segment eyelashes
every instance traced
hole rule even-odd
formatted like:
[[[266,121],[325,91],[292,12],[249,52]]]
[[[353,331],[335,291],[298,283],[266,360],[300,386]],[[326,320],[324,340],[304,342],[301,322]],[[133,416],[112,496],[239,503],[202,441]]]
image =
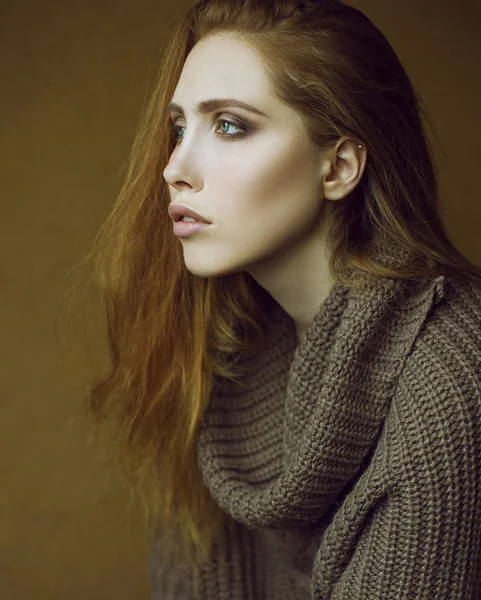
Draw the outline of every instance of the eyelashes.
[[[216,134],[220,137],[226,138],[228,139],[233,138],[237,138],[245,137],[250,131],[250,127],[244,124],[241,125],[232,121],[225,119],[220,118],[216,120],[216,124],[227,124],[239,130],[237,133],[229,134],[224,133]],[[170,129],[172,139],[176,142],[184,138],[179,136],[179,130],[186,128],[183,126],[171,124]]]

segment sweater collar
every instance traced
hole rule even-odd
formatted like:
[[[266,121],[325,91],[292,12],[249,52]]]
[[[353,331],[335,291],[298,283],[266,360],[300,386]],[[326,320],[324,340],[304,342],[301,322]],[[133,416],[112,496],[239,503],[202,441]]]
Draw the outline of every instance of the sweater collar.
[[[246,374],[240,387],[224,380],[216,382],[199,430],[198,461],[205,483],[216,503],[230,516],[250,527],[288,527],[316,521],[324,516],[349,482],[360,473],[380,433],[396,383],[406,358],[432,306],[443,297],[444,280],[443,276],[434,279],[402,280],[386,279],[359,290],[336,283],[320,307],[299,346],[294,322],[278,304],[272,313],[267,345],[261,352],[247,359]]]

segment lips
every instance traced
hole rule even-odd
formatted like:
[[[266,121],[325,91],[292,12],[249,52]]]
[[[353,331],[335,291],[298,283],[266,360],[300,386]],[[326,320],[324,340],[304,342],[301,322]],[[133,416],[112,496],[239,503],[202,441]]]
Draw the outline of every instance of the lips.
[[[169,215],[174,222],[180,221],[183,216],[192,218],[199,222],[209,224],[213,223],[195,211],[183,204],[178,203],[174,203],[169,205],[168,212]]]

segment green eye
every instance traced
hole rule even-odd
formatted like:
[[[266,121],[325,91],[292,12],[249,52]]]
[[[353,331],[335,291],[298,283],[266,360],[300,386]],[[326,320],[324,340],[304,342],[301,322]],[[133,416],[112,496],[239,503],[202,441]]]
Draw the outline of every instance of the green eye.
[[[239,125],[228,120],[222,119],[218,119],[216,124],[227,124],[232,127],[236,128],[239,132],[230,134],[224,132],[217,135],[221,137],[231,138],[236,137],[244,137],[247,133],[247,127],[243,128]],[[179,129],[185,129],[185,126],[175,125],[171,125],[171,133],[174,140],[180,140],[184,137],[179,135]]]

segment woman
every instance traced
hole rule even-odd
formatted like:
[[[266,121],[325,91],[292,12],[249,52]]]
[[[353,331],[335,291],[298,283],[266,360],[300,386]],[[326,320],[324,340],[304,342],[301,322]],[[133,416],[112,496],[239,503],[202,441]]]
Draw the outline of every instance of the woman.
[[[386,38],[360,11],[335,0],[201,0],[189,11],[168,42],[159,79],[135,141],[128,174],[115,209],[103,229],[97,266],[106,303],[113,360],[112,373],[93,388],[89,404],[98,419],[117,419],[123,461],[136,489],[142,489],[154,534],[149,574],[153,599],[275,599],[444,600],[480,598],[481,482],[480,390],[481,356],[481,271],[453,248],[439,219],[436,177],[420,116],[421,108],[407,76]],[[197,223],[180,223],[181,215],[193,217]]]

